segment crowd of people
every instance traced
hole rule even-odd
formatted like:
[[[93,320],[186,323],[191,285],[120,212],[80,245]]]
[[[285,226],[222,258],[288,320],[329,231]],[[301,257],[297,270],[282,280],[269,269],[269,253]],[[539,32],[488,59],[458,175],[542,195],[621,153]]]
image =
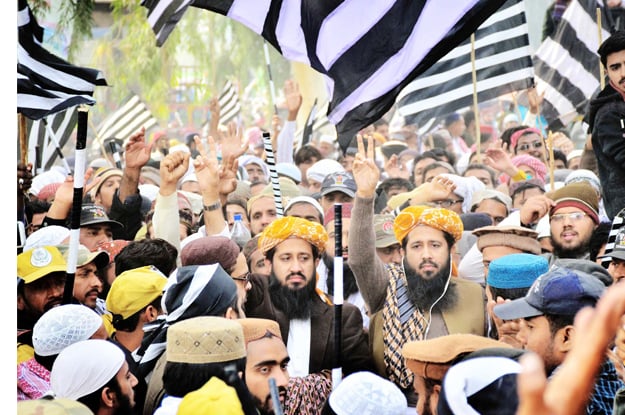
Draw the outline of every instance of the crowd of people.
[[[149,140],[143,129],[124,142],[120,165],[110,152],[88,160],[81,204],[75,207],[74,177],[57,169],[34,173],[31,165],[17,164],[18,217],[26,230],[17,245],[17,413],[62,413],[103,415],[236,414],[620,414],[625,413],[625,148],[623,118],[625,102],[625,32],[615,32],[598,50],[610,81],[590,106],[587,138],[579,145],[568,130],[546,132],[539,123],[541,98],[533,89],[528,92],[529,108],[522,121],[513,108],[502,106],[476,122],[473,112],[449,114],[437,128],[421,137],[416,126],[390,126],[384,118],[359,132],[345,152],[324,134],[298,147],[295,136],[302,96],[295,81],[285,84],[287,120],[275,116],[270,128],[276,162],[268,164],[260,129],[219,124],[219,105],[214,99],[208,137],[193,133],[179,139],[160,132]],[[245,226],[234,233],[235,216]]]

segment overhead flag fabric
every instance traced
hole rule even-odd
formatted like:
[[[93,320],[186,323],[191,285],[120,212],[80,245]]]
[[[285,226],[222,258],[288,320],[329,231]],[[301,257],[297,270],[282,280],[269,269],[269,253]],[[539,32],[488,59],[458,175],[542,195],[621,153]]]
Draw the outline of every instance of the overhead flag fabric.
[[[573,121],[576,116],[585,114],[591,97],[600,88],[600,60],[596,52],[599,46],[599,35],[596,19],[596,10],[599,6],[597,0],[575,0],[570,2],[564,13],[555,35],[544,40],[536,52],[534,58],[537,92],[545,94],[541,112],[549,124],[549,129],[556,129]],[[611,34],[603,28],[608,27],[605,13],[601,13],[604,18],[602,24],[602,40],[607,39]]]
[[[106,118],[98,129],[98,135],[100,139],[105,140],[109,138],[118,138],[124,140],[128,138],[142,127],[147,130],[158,123],[157,120],[146,106],[137,95],[134,95],[123,105],[117,110]]]
[[[511,92],[528,88],[533,84],[533,69],[524,2],[520,0],[508,0],[500,9],[486,20],[475,32],[475,62],[478,102],[485,102]],[[430,120],[473,105],[473,88],[471,50],[471,40],[468,38],[404,88],[397,98],[397,107],[399,114],[405,118],[407,124],[415,124],[421,127]]]
[[[305,63],[324,75],[331,97],[328,113],[329,120],[336,125],[341,147],[344,151],[356,132],[379,119],[393,106],[396,97],[404,87],[473,33],[481,24],[503,4],[505,0],[456,0],[452,2],[436,0],[346,0],[339,2],[321,2],[314,0],[295,2],[276,0],[237,0],[224,2],[215,0],[143,0],[142,5],[148,8],[148,19],[157,36],[157,44],[162,44],[189,5],[217,12],[240,22],[267,40],[287,59]]]
[[[53,114],[39,120],[35,120],[27,123],[29,156],[28,159],[33,161],[37,160],[37,170],[46,171],[50,169],[55,163],[58,157],[62,158],[65,156],[60,152],[69,140],[77,124],[77,111],[76,107],[71,107],[66,110]]]
[[[220,108],[220,123],[224,125],[238,117],[242,113],[237,91],[234,84],[230,81],[227,81],[218,99]]]
[[[93,69],[75,66],[49,52],[41,46],[43,39],[43,28],[40,27],[25,0],[19,0],[17,17],[18,31],[17,76],[17,112],[31,119],[37,120],[70,107],[82,104],[93,105],[96,101],[92,98],[95,86],[107,86],[106,81],[100,71]]]

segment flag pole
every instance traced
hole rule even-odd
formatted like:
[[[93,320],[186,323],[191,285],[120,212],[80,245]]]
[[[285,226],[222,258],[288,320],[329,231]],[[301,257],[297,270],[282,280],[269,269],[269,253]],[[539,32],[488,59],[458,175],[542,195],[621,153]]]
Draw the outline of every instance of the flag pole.
[[[270,61],[269,52],[266,39],[263,42],[264,52],[266,63],[269,80],[270,90],[272,102],[274,109],[274,114],[278,115],[278,111],[276,101],[276,97],[275,86],[272,77],[271,66]]]
[[[334,303],[334,329],[335,363],[332,370],[332,389],[336,390],[342,379],[342,357],[341,353],[342,333],[342,316],[343,294],[343,265],[342,232],[342,204],[334,204],[335,244],[334,269],[334,279],[333,295]]]
[[[273,411],[275,415],[282,415],[284,414],[282,406],[279,398],[279,394],[276,382],[273,377],[268,379],[270,389],[270,393],[273,406]]]
[[[42,121],[46,129],[46,131],[54,143],[56,151],[59,157],[63,163],[66,170],[66,174],[71,174],[71,169],[63,154],[58,140],[54,132],[51,127],[48,123],[45,117]]]
[[[596,9],[596,17],[598,32],[598,40],[600,46],[602,43],[602,20],[601,16],[602,16],[601,10],[598,6]],[[605,86],[605,77],[603,65],[600,62],[599,66],[600,74],[600,86],[601,90],[603,90]]]
[[[27,158],[28,144],[26,134],[27,125],[26,124],[26,117],[22,113],[18,113],[19,143],[20,141],[20,160],[22,164],[27,165]]]
[[[276,214],[278,218],[285,216],[282,204],[282,197],[281,193],[279,180],[276,168],[275,163],[273,148],[271,141],[271,137],[269,132],[263,132],[262,137],[263,135],[264,148],[266,155],[266,162],[269,168],[270,172],[270,176],[273,192],[274,200],[276,207]]]
[[[554,154],[553,139],[553,135],[551,130],[549,130],[548,133],[547,143],[549,148],[549,165],[550,181],[551,191],[555,191],[554,184]]]
[[[74,173],[74,189],[72,209],[71,212],[70,235],[67,264],[67,276],[64,291],[62,304],[68,304],[72,303],[73,295],[73,289],[75,278],[80,231],[80,220],[82,204],[86,158],[86,141],[88,118],[88,108],[82,104],[78,109],[77,132]]]
[[[475,132],[476,142],[477,160],[478,164],[482,164],[481,147],[481,137],[480,124],[478,104],[477,85],[477,77],[475,63],[475,33],[471,33],[471,57],[472,73],[473,95],[474,116],[475,120],[474,122],[476,131]]]

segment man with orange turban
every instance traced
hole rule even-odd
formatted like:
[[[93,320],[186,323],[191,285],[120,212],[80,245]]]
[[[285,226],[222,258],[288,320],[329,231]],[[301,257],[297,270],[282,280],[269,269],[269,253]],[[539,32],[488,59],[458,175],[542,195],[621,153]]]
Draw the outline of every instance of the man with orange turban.
[[[325,230],[321,224],[297,217],[284,217],[275,220],[263,230],[258,240],[259,249],[270,263],[270,276],[255,274],[250,275],[252,287],[248,294],[246,313],[248,317],[263,318],[277,321],[290,357],[289,372],[291,376],[304,376],[334,367],[334,314],[330,299],[316,288],[317,277],[316,268],[325,249],[328,237]],[[342,369],[347,374],[358,371],[372,369],[371,357],[360,311],[353,304],[345,303],[342,308]]]
[[[374,143],[370,138],[366,152],[360,135],[357,140],[359,149],[354,162],[353,172],[357,187],[352,214],[349,236],[350,255],[349,262],[371,315],[369,336],[375,365],[378,372],[399,386],[406,395],[410,406],[416,405],[416,397],[412,387],[414,375],[406,366],[400,351],[406,342],[428,339],[455,333],[468,333],[484,335],[487,328],[485,292],[479,284],[452,277],[452,254],[463,231],[462,221],[456,212],[443,208],[423,205],[408,206],[397,215],[393,224],[394,233],[402,248],[402,265],[391,264],[386,265],[376,256],[373,220],[375,192],[380,173],[374,161]],[[424,197],[414,197],[413,200],[435,200],[450,191],[445,181],[437,181]]]

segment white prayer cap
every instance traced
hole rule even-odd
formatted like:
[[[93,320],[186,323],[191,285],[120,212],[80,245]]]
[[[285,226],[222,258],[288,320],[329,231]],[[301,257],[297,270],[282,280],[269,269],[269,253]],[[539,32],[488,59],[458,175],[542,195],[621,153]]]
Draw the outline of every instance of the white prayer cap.
[[[330,159],[323,159],[316,162],[307,170],[306,175],[308,180],[315,180],[321,184],[326,176],[333,173],[345,171],[344,167],[338,162],[334,160]]]
[[[155,201],[159,193],[160,188],[153,184],[144,183],[146,184],[140,184],[138,187],[140,194],[148,199],[149,199],[150,203]]]
[[[41,173],[33,177],[30,189],[29,190],[30,193],[36,196],[43,187],[48,184],[55,183],[64,183],[66,176],[63,172],[58,169],[53,167],[51,169]]]
[[[482,191],[486,188],[484,184],[480,180],[473,176],[465,177],[452,174],[441,174],[439,175],[450,179],[455,184],[456,188],[453,192],[457,195],[463,198],[462,207],[463,214],[470,212],[472,198],[475,192]]]
[[[323,221],[324,214],[323,209],[317,200],[309,196],[296,196],[298,197],[290,198],[284,210],[286,212],[294,205],[298,203],[307,203],[311,205],[318,211]]]
[[[115,377],[125,362],[124,352],[116,345],[110,341],[98,339],[91,339],[78,342],[68,346],[59,354],[53,365],[50,376],[51,389],[56,397],[76,400],[92,393],[106,385],[109,381]]]
[[[331,394],[329,398],[329,402],[330,406],[335,413],[339,415],[401,415],[405,414],[408,408],[406,398],[399,388],[391,382],[381,377],[370,372],[355,372],[343,379],[339,385]]]
[[[50,356],[57,355],[68,346],[77,342],[89,339],[103,324],[102,318],[90,308],[83,305],[73,304],[66,304],[51,309],[44,313],[34,326],[33,331],[33,344],[35,353],[41,356]]]
[[[30,235],[26,239],[23,251],[27,251],[38,247],[63,244],[70,235],[70,230],[64,226],[50,225],[52,226],[43,227],[34,232]]]

